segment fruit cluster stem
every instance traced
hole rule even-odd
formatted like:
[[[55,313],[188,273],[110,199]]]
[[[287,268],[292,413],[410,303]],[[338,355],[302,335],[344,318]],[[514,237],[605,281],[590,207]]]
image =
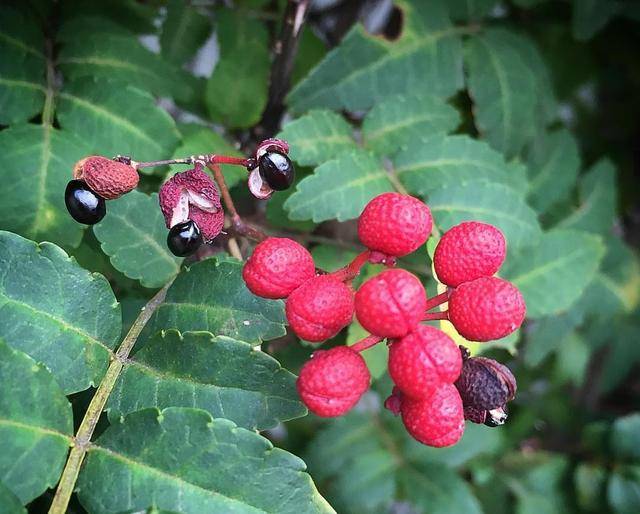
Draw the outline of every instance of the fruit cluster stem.
[[[423,316],[422,321],[444,320],[448,320],[448,311],[442,311],[438,312],[432,313],[427,313]]]
[[[447,302],[449,298],[449,293],[450,292],[446,291],[438,295],[428,299],[426,305],[426,311],[428,311]]]
[[[374,335],[370,335],[366,337],[352,345],[350,348],[357,352],[361,352],[365,350],[374,346],[383,340],[385,338]]]
[[[333,272],[330,275],[342,282],[353,280],[360,272],[362,266],[368,262],[371,255],[371,250],[365,250],[356,256],[348,265]]]

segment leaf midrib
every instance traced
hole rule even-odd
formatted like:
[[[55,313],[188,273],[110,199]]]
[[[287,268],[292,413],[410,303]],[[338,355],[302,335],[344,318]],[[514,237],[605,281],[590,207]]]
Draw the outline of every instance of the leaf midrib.
[[[521,286],[525,283],[529,282],[532,277],[535,277],[545,273],[549,270],[561,266],[567,262],[584,255],[588,255],[589,251],[585,251],[582,246],[577,248],[556,259],[554,259],[541,266],[539,266],[525,273],[515,277],[510,277],[511,282],[516,283]]]

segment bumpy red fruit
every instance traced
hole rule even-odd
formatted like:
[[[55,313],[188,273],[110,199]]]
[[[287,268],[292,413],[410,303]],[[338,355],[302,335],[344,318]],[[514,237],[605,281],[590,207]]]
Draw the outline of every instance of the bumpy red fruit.
[[[73,176],[75,179],[82,180],[97,194],[104,199],[109,200],[117,198],[129,192],[137,187],[139,179],[139,175],[133,166],[99,156],[90,156],[79,161],[74,165]]]
[[[404,336],[414,329],[424,315],[426,304],[426,293],[419,279],[414,275],[402,269],[389,269],[368,280],[360,287],[355,296],[355,312],[360,324],[372,334],[388,338],[396,338]]]
[[[404,425],[410,435],[423,444],[434,447],[443,447],[452,445],[458,442],[464,431],[464,415],[462,401],[458,392],[452,384],[445,383],[440,385],[431,396],[423,400],[416,400],[403,396],[401,403],[401,414]]]
[[[453,383],[458,379],[462,366],[462,359],[460,351],[452,339],[439,329],[426,325],[419,325],[414,332],[391,344],[389,352],[389,361],[388,365],[389,373],[393,381],[404,394],[416,399],[428,398],[442,383]]]
[[[353,291],[347,286],[330,275],[321,275],[308,280],[290,294],[286,302],[286,314],[290,327],[301,339],[311,342],[321,342],[334,336],[352,321],[354,309]]]
[[[473,221],[462,223],[453,227],[444,234],[437,245],[434,256],[434,267],[440,282],[452,287],[456,287],[463,283],[480,278],[494,275],[498,270],[504,261],[506,253],[506,245],[504,236],[500,230],[489,224]]]
[[[525,301],[516,286],[505,280],[495,277],[485,277],[463,284],[454,290],[449,299],[449,319],[459,333],[468,340],[481,342],[498,339],[508,335],[520,327],[524,319],[526,311]]]
[[[307,249],[291,239],[270,237],[258,244],[250,258],[246,262],[243,269],[243,277],[247,286],[252,293],[263,298],[278,299],[286,298],[301,284],[315,275],[315,267],[312,256]]]
[[[317,415],[327,417],[340,416],[351,409],[369,387],[370,375],[365,363],[359,353],[345,346],[340,346],[328,350],[315,352],[312,357],[302,368],[297,381],[297,388],[302,400],[309,409]]]
[[[361,241],[368,248],[390,256],[400,257],[409,254],[425,243],[432,231],[432,217],[428,206],[414,197],[397,193],[384,193],[371,200],[365,207],[359,219],[358,226],[358,234]]]

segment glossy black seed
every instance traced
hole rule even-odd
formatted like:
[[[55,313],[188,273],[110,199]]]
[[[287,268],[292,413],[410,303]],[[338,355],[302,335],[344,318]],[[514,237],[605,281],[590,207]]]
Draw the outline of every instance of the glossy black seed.
[[[84,182],[80,180],[71,180],[67,185],[65,192],[65,203],[68,211],[73,218],[78,222],[83,224],[92,225],[97,223],[102,220],[106,213],[106,204],[104,198],[99,196]]]
[[[167,244],[172,253],[177,256],[182,257],[192,254],[198,249],[203,242],[203,239],[199,228],[193,220],[188,220],[184,222],[174,225],[170,230],[167,239]]]
[[[259,171],[262,178],[273,190],[280,191],[288,189],[294,181],[295,175],[295,171],[291,161],[287,155],[279,152],[268,152],[261,157],[259,161]]]

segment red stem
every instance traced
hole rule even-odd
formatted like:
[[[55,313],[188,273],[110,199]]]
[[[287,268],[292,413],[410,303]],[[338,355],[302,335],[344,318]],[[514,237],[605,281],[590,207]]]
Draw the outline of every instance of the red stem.
[[[444,320],[448,320],[448,311],[442,311],[438,312],[432,313],[427,313],[423,316],[422,321]]]
[[[373,335],[368,335],[370,336],[366,337],[349,347],[357,352],[361,352],[376,345],[385,338]]]
[[[365,250],[356,256],[348,265],[333,272],[330,275],[342,282],[353,280],[360,272],[362,266],[368,262],[371,252],[370,250]]]
[[[449,298],[449,292],[448,290],[444,292],[427,300],[426,309],[424,310],[428,311],[442,304],[447,302]]]
[[[245,167],[249,166],[253,160],[242,157],[235,157],[227,156],[212,154],[207,157],[209,163],[214,164],[224,164],[237,165]]]

